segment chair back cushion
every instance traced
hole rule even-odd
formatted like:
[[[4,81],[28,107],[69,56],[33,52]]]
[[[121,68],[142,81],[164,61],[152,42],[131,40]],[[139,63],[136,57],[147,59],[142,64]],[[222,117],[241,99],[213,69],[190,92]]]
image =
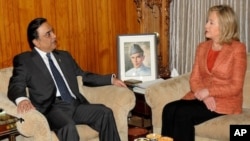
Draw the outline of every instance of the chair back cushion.
[[[249,91],[250,93],[250,53],[248,53],[247,58],[247,69],[246,73],[245,78],[243,89],[243,108],[250,108],[250,96]]]
[[[0,69],[0,93],[4,93],[7,94],[9,81],[11,76],[12,76],[12,73],[13,67],[10,67],[6,68]]]

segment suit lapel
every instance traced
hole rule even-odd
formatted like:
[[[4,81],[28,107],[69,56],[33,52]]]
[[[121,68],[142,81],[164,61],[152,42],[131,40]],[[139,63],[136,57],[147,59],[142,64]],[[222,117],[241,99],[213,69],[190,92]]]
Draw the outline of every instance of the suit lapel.
[[[52,78],[48,69],[47,68],[47,67],[43,60],[37,51],[33,50],[32,53],[32,60],[36,66],[38,69],[39,67],[39,73],[43,73],[44,75],[45,76],[49,78],[49,79],[53,79]]]
[[[227,44],[224,44],[216,60],[214,64],[214,66],[212,70],[215,69],[217,68],[215,67],[221,66],[219,65],[223,64],[223,60],[227,59],[230,55],[228,54],[231,54],[232,50],[233,49],[230,49],[231,46]]]
[[[211,49],[212,45],[212,41],[210,40],[207,45],[206,43],[203,47],[204,48],[203,53],[201,56],[202,60],[204,61],[203,64],[206,69],[207,72],[210,73],[207,66],[207,61],[209,50]],[[202,58],[206,57],[205,58],[205,59]]]
[[[230,45],[226,44],[224,44],[221,51],[220,52],[218,56],[215,61],[214,65],[212,69],[212,71],[222,64],[223,63],[223,59],[224,60],[230,56],[229,54],[231,54],[232,50]],[[209,44],[202,46],[204,47],[204,51],[202,55],[203,56],[205,56],[207,58],[208,56],[209,50],[211,49],[212,45],[212,41],[211,41],[209,42],[207,43]],[[206,59],[204,59],[204,62],[203,62],[206,67],[206,71],[210,73],[208,70],[207,65],[207,59]]]

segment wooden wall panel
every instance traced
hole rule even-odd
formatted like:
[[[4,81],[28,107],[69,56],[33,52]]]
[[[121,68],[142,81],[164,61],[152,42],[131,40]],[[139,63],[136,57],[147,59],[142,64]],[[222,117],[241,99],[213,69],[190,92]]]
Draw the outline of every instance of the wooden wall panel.
[[[171,0],[135,0],[135,1],[137,8],[138,21],[140,22],[140,31],[143,33],[148,33],[157,32],[159,36],[158,37],[157,56],[158,54],[158,73],[159,77],[164,78],[169,78],[170,76],[169,63],[169,29],[170,11],[170,6]]]
[[[116,36],[119,34],[140,33],[139,23],[137,21],[136,10],[135,5],[133,0],[68,0],[26,0],[28,1],[20,0],[0,0],[0,68],[12,66],[12,60],[15,55],[25,51],[29,50],[26,35],[27,24],[36,17],[43,17],[47,18],[54,28],[57,36],[59,49],[68,50],[73,56],[81,67],[85,70],[103,74],[110,73],[117,73],[117,57]]]

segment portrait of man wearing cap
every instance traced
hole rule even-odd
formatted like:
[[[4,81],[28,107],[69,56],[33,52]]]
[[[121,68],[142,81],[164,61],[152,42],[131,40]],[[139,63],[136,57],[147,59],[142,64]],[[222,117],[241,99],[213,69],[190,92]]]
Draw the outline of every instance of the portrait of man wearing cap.
[[[133,65],[133,68],[132,68],[127,71],[126,71],[125,75],[126,77],[141,76],[147,76],[151,75],[151,69],[143,64],[143,62],[145,58],[144,52],[142,48],[141,48],[139,44],[134,44],[130,47],[128,55],[129,53],[129,56],[130,60]]]

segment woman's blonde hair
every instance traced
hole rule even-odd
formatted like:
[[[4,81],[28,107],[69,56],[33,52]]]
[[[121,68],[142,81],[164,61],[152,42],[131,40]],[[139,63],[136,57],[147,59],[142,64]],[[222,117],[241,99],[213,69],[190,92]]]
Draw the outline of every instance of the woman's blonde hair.
[[[234,11],[230,6],[224,5],[217,5],[210,8],[209,9],[208,14],[209,16],[211,12],[216,12],[217,15],[219,20],[219,26],[220,34],[219,43],[223,44],[224,43],[231,43],[233,39],[239,41],[239,37],[238,28],[236,17]]]

